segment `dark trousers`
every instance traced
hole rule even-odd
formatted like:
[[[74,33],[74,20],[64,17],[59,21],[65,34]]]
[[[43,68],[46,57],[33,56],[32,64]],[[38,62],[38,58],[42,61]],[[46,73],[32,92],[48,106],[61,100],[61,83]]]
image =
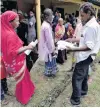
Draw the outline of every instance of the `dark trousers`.
[[[26,61],[27,67],[30,73],[30,71],[33,65],[36,61],[38,58],[38,54],[33,52],[31,52],[29,56],[28,54],[26,57]]]
[[[4,91],[2,85],[1,86],[1,100],[4,100],[5,96],[4,98]]]
[[[76,64],[72,78],[72,87],[73,89],[71,99],[75,100],[76,101],[80,100],[81,95],[86,95],[88,91],[88,85],[87,80],[88,82],[88,76],[89,66],[92,62],[93,61],[90,55],[87,59],[78,63],[76,63]]]
[[[67,54],[66,50],[58,50],[58,54],[57,59],[56,58],[57,63],[63,64],[66,59],[67,61]]]
[[[1,80],[1,100],[4,100],[5,96],[4,98],[4,94],[6,94],[8,90],[7,83],[7,79],[5,78]]]
[[[7,79],[5,78],[1,80],[1,85],[4,92],[6,94],[8,90],[7,83]]]

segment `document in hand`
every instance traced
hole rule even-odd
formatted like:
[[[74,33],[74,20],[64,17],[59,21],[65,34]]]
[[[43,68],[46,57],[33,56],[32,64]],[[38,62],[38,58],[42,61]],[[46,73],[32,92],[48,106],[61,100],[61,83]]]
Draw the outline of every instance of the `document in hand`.
[[[67,47],[74,48],[75,48],[74,44],[72,44],[72,43],[61,40],[57,42],[58,47],[58,51],[59,50],[67,49]]]
[[[38,41],[39,40],[35,40],[35,42],[32,41],[30,44],[34,47],[37,45]],[[29,55],[31,51],[32,50],[26,50],[24,53],[27,55]]]

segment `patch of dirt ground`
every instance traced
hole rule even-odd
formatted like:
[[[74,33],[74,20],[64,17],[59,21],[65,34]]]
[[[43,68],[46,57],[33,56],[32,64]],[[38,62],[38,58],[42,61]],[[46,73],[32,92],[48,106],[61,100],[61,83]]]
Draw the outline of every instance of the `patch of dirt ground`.
[[[81,102],[80,107],[100,107],[100,63],[97,62],[100,60],[99,57],[100,59],[100,54],[99,54],[95,62],[94,61],[95,67],[92,68],[95,68],[95,72],[94,70],[91,75],[92,81],[89,85],[89,89],[88,94],[87,96],[81,99]],[[65,89],[56,100],[52,105],[52,107],[72,107],[72,105],[70,103],[70,98],[72,91],[72,87],[70,83]]]
[[[68,57],[68,60],[62,65],[58,65],[59,69],[59,72],[58,72],[56,77],[54,78],[50,78],[44,77],[43,73],[44,69],[44,63],[40,63],[38,60],[36,63],[33,67],[31,71],[31,77],[36,86],[36,90],[34,95],[31,99],[29,103],[26,105],[25,106],[21,104],[16,100],[15,96],[7,96],[5,97],[9,100],[9,104],[5,106],[2,105],[2,107],[36,107],[41,106],[50,107],[72,107],[69,100],[72,92],[71,81],[71,77],[68,77],[67,69],[68,70],[69,70],[71,66],[71,61],[72,59],[70,54]],[[81,99],[81,101],[82,101],[80,106],[83,107],[100,107],[100,64],[97,63],[99,59],[100,55],[99,54],[97,61],[95,63],[95,72],[92,73],[92,76],[93,80],[91,84],[89,84],[89,88],[88,95],[84,98]],[[8,85],[10,92],[11,90],[13,94],[14,93],[15,87],[15,82],[13,78],[9,78],[11,79],[8,79]]]

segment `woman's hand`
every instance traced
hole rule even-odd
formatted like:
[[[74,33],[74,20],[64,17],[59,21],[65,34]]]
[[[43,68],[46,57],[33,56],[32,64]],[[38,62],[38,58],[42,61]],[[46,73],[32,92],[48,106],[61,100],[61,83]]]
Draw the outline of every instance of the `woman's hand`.
[[[29,44],[28,46],[25,46],[18,49],[18,54],[20,54],[27,50],[33,50],[33,46]]]
[[[27,46],[28,50],[33,50],[34,47],[30,44]]]

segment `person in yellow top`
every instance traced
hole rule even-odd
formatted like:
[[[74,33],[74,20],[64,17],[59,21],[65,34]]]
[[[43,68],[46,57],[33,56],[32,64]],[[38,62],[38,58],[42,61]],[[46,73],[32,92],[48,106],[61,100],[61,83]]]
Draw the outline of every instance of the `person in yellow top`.
[[[62,39],[65,33],[65,28],[63,24],[63,19],[61,18],[59,18],[58,23],[55,29],[55,40],[58,41]]]

